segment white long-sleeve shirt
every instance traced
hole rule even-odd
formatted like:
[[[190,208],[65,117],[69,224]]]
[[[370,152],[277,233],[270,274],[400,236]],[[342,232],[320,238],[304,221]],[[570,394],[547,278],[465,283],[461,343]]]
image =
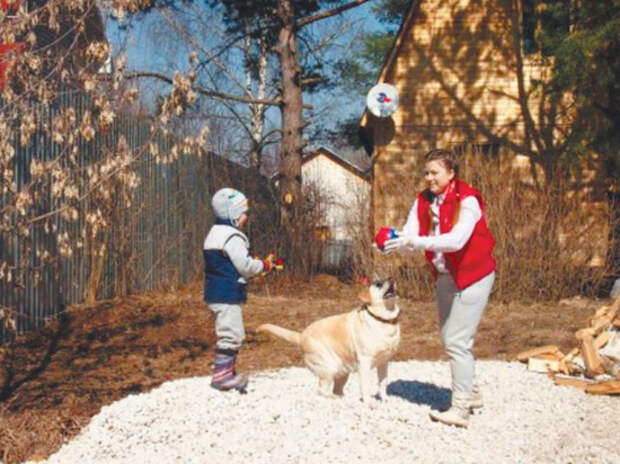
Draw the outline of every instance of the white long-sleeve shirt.
[[[249,242],[245,234],[231,226],[225,225],[214,225],[205,239],[203,248],[207,250],[211,249],[222,250],[226,253],[235,268],[241,275],[240,281],[246,283],[248,279],[260,273],[264,268],[262,260],[252,258],[249,254]]]
[[[438,272],[447,272],[443,253],[457,251],[463,248],[470,238],[475,226],[482,216],[480,205],[474,196],[468,196],[460,202],[459,218],[449,233],[441,234],[439,226],[439,206],[443,200],[443,195],[437,195],[430,207],[433,225],[429,236],[419,236],[419,222],[417,214],[418,200],[416,199],[410,211],[406,222],[402,230],[402,234],[412,237],[416,237],[414,249],[431,250],[435,252],[433,262]]]

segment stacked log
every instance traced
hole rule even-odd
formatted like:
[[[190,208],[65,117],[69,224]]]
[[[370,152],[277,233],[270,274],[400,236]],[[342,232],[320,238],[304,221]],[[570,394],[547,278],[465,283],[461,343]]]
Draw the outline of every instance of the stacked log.
[[[620,295],[611,306],[604,306],[598,309],[589,320],[589,326],[578,330],[575,334],[577,346],[565,355],[556,345],[548,345],[534,348],[521,352],[516,356],[516,360],[528,363],[528,370],[548,373],[556,385],[567,385],[584,389],[589,394],[620,394]]]

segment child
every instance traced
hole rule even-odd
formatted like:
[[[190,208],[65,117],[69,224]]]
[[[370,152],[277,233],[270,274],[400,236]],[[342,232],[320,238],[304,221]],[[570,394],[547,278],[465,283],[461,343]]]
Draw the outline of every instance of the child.
[[[204,298],[215,318],[216,343],[213,375],[211,386],[219,390],[237,390],[244,393],[248,383],[247,377],[236,373],[235,360],[245,336],[241,306],[247,299],[247,279],[263,272],[269,272],[273,266],[269,260],[263,261],[249,257],[249,240],[241,230],[247,222],[249,209],[247,197],[239,191],[231,188],[224,188],[217,191],[212,198],[212,205],[216,218],[215,222],[205,239],[203,250],[205,266]]]

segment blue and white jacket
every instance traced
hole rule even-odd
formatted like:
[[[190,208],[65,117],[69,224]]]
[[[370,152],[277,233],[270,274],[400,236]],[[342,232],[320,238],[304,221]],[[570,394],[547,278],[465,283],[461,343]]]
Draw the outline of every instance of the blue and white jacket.
[[[236,304],[245,302],[247,298],[247,280],[263,271],[263,262],[258,259],[253,259],[249,254],[249,241],[245,234],[231,225],[228,221],[217,219],[215,224],[211,229],[205,239],[203,249],[205,264],[204,299],[208,303],[221,303]]]

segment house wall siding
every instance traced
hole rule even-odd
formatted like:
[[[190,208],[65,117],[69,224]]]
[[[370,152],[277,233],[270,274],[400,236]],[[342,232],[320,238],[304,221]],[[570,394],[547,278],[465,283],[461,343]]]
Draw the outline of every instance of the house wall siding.
[[[324,154],[319,154],[302,165],[302,175],[303,183],[306,188],[315,188],[321,195],[322,200],[325,204],[325,217],[326,225],[331,229],[331,238],[335,240],[344,240],[351,237],[351,224],[355,224],[361,208],[368,204],[370,185],[366,179],[343,167]]]
[[[466,143],[485,143],[502,140],[511,152],[513,161],[519,153],[514,146],[525,147],[525,124],[521,105],[526,104],[535,126],[548,123],[543,116],[548,108],[541,105],[540,90],[535,83],[549,81],[551,71],[549,59],[543,60],[540,55],[522,55],[514,52],[520,48],[521,2],[512,0],[420,0],[409,24],[405,23],[394,57],[382,71],[380,81],[395,85],[399,94],[399,106],[391,118],[377,119],[367,112],[360,124],[368,129],[373,141],[372,230],[385,225],[402,226],[415,196],[424,186],[420,161],[425,153],[432,148],[451,148]],[[556,140],[563,129],[571,124],[570,96],[566,96],[560,103],[547,138]],[[596,225],[590,229],[600,242],[603,253],[606,236],[605,216],[597,214]],[[592,206],[592,211],[606,210],[604,204]],[[532,173],[527,168],[522,171],[525,179]],[[518,77],[523,76],[521,90]]]
[[[405,30],[395,59],[382,75],[384,81],[393,84],[399,92],[399,107],[390,119],[380,120],[369,115],[361,124],[371,128],[375,145],[373,177],[373,209],[375,228],[396,215],[403,221],[402,214],[394,211],[403,211],[403,203],[410,204],[411,197],[400,202],[392,197],[404,185],[411,185],[413,192],[421,187],[421,176],[412,179],[420,168],[419,160],[430,148],[448,148],[467,142],[485,143],[492,137],[521,141],[524,137],[524,123],[520,109],[515,48],[515,27],[519,27],[520,11],[516,8],[521,3],[507,0],[421,0],[410,26]],[[541,65],[537,57],[526,57],[523,67],[525,91],[529,93],[529,104],[534,120],[538,119],[536,98],[531,83],[548,77],[549,67]]]

